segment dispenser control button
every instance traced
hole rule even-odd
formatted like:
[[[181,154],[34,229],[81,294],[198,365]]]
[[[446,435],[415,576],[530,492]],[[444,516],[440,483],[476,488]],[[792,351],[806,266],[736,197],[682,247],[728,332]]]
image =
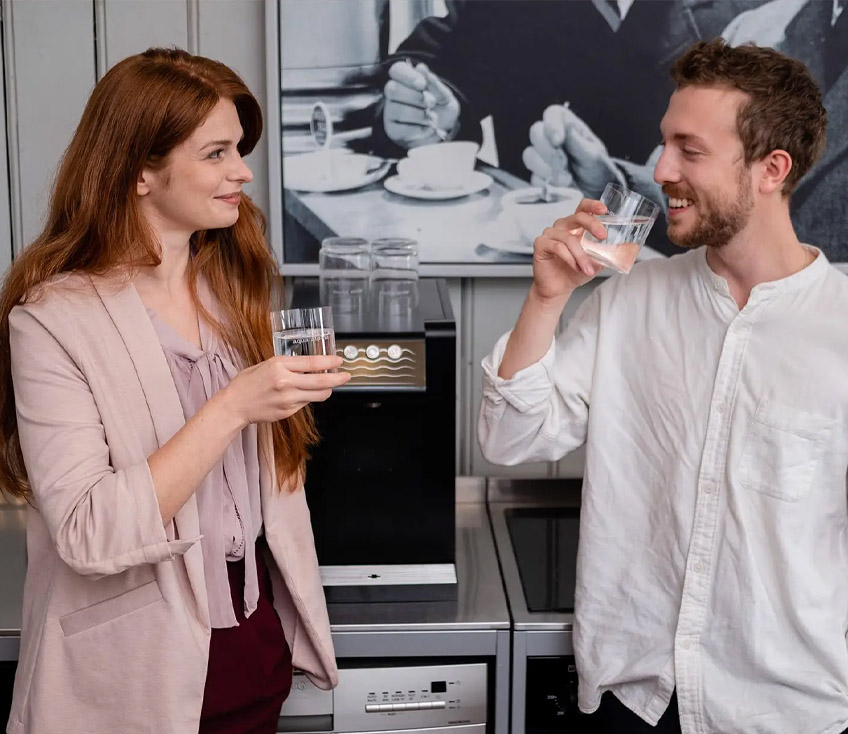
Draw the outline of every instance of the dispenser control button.
[[[344,347],[343,352],[345,359],[350,360],[354,360],[358,355],[358,349],[353,345],[348,345]]]
[[[406,710],[419,710],[420,706],[421,705],[417,702],[411,702],[406,704]]]
[[[367,704],[366,703],[365,708],[366,713],[375,713],[380,711],[380,706],[377,704]]]
[[[423,702],[419,702],[419,709],[422,710],[429,710],[433,708],[433,702],[429,701],[421,701]]]
[[[366,356],[371,360],[377,360],[380,354],[380,350],[378,346],[372,344],[366,347]]]
[[[398,344],[393,344],[388,347],[387,353],[389,358],[393,360],[399,359],[402,355],[402,349]]]
[[[432,704],[432,708],[435,709],[445,709],[446,705],[446,701],[433,701]]]

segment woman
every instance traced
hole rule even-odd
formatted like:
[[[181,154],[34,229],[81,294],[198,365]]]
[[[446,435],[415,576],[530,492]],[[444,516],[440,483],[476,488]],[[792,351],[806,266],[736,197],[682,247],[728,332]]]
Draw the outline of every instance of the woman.
[[[153,49],[120,62],[96,85],[59,171],[44,233],[13,263],[0,300],[0,415],[2,419],[0,482],[9,494],[28,499],[28,564],[20,657],[8,732],[28,732],[272,732],[291,683],[292,663],[325,689],[338,680],[301,477],[307,450],[316,437],[308,406],[348,380],[337,357],[274,357],[269,317],[271,285],[277,271],[262,236],[261,214],[241,190],[253,177],[241,157],[253,150],[263,128],[258,103],[237,75],[222,64],[175,50]]]

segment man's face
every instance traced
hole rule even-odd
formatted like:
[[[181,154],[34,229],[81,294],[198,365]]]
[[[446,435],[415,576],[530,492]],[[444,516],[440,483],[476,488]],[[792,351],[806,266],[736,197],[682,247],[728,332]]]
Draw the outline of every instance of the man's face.
[[[745,165],[742,143],[736,129],[737,111],[747,96],[742,92],[724,87],[692,87],[677,90],[672,96],[661,126],[664,149],[655,169],[654,178],[669,198],[668,217],[668,236],[673,243],[686,247],[708,246],[723,247],[748,225],[754,206],[754,195],[750,166]]]

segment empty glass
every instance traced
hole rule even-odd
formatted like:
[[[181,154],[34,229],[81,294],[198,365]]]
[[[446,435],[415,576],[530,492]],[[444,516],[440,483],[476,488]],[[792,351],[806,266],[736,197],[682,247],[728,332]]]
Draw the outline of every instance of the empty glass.
[[[271,311],[271,317],[275,355],[286,356],[336,355],[332,310],[329,306]]]
[[[337,315],[346,314],[361,313],[364,307],[371,267],[371,253],[367,240],[356,237],[330,237],[322,241],[319,257],[319,277],[322,302],[334,308]]]
[[[384,315],[408,313],[418,302],[418,249],[416,240],[405,238],[381,238],[373,241],[371,247],[371,287],[373,296],[376,300],[379,314]]]
[[[581,242],[583,249],[592,259],[621,273],[629,273],[641,247],[645,242],[660,210],[660,205],[618,184],[608,183],[605,188],[600,200],[607,206],[607,214],[597,216],[607,230],[607,237],[601,241],[585,230]]]

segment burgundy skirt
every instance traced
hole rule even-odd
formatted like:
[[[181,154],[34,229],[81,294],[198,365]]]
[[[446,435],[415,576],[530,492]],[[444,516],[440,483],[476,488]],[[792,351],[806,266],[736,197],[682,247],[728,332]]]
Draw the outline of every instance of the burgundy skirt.
[[[273,606],[272,589],[264,555],[266,547],[264,536],[259,537],[256,548],[259,594],[258,608],[247,620],[243,613],[244,560],[227,563],[232,601],[239,626],[212,630],[207,675],[204,692],[199,734],[275,734],[282,705],[289,693],[292,682],[292,658],[279,618]]]

